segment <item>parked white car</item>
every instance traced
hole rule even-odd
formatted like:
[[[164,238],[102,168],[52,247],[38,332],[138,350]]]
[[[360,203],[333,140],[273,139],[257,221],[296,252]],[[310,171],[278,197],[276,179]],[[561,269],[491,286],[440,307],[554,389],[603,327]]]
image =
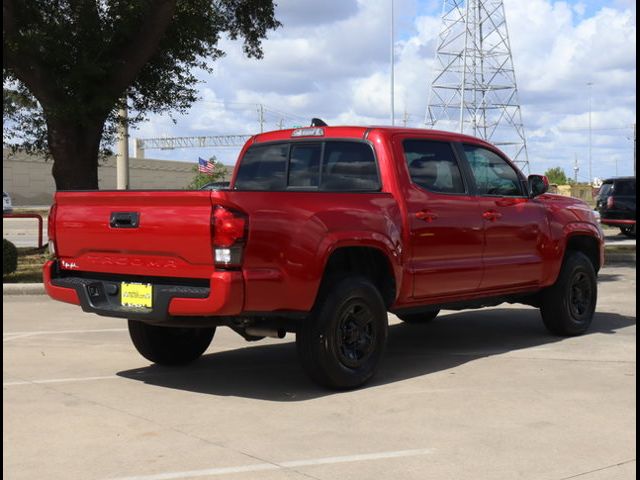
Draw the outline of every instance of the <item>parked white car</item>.
[[[3,191],[3,214],[6,213],[11,213],[13,210],[12,203],[10,195],[6,192]]]

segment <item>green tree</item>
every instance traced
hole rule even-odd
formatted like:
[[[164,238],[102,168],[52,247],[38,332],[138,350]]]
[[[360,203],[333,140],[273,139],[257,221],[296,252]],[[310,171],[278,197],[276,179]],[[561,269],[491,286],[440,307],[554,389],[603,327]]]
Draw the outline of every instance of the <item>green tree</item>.
[[[226,175],[227,171],[226,167],[222,164],[218,162],[215,155],[208,160],[213,166],[213,167],[210,173],[200,172],[197,165],[192,168],[195,174],[194,178],[187,188],[190,190],[198,190],[208,183],[219,181],[223,180]]]
[[[117,118],[116,113],[126,97],[132,110],[129,123],[140,122],[147,114],[176,111],[184,113],[197,98],[195,70],[211,71],[210,61],[225,55],[217,46],[223,34],[232,39],[243,38],[245,55],[262,58],[261,43],[269,31],[280,25],[274,16],[274,0],[57,0],[3,0],[3,144],[17,148],[49,152],[53,158],[53,175],[58,189],[98,189],[97,167],[100,149],[112,143]]]
[[[558,185],[563,185],[568,184],[568,180],[566,175],[564,171],[561,167],[554,167],[547,170],[544,175],[547,177],[550,183]]]

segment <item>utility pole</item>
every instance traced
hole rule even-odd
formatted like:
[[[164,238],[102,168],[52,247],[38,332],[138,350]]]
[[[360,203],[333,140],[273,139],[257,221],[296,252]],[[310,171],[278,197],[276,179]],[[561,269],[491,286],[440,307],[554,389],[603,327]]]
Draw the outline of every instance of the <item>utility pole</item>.
[[[279,130],[283,130],[283,126],[284,120],[285,119],[281,118],[278,123],[278,128]]]
[[[407,127],[409,116],[409,115],[406,108],[406,103],[405,106],[403,118],[403,126],[406,127]]]
[[[574,168],[573,166],[574,174],[574,183],[577,184],[578,182],[578,177],[579,167],[578,163],[577,154],[575,154],[574,157]]]
[[[589,183],[591,184],[593,180],[592,171],[592,88],[593,82],[587,83],[588,89],[588,103],[589,107],[588,122],[588,151],[589,173]]]
[[[633,161],[633,166],[634,178],[636,175],[636,123],[634,123],[633,130],[633,144],[634,148]]]
[[[391,0],[391,7],[390,50],[390,109],[391,125],[394,126],[395,124],[395,118],[394,95],[394,70],[395,66],[394,47],[394,0]]]
[[[262,104],[259,104],[258,112],[259,114],[260,134],[264,132],[264,108]]]
[[[126,98],[123,101],[123,106],[119,109],[118,116],[118,126],[117,130],[118,134],[118,153],[116,159],[117,190],[125,190],[129,189],[129,154],[128,139],[129,141],[128,124],[127,120],[128,116]]]

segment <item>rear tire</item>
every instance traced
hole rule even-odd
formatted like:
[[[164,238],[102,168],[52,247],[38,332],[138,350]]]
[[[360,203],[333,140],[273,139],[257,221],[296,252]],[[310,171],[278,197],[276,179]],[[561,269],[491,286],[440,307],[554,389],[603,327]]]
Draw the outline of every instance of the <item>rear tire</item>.
[[[436,318],[440,311],[439,309],[436,310],[414,314],[407,314],[397,315],[399,319],[405,323],[414,324],[424,324],[432,322]]]
[[[303,321],[296,335],[297,350],[303,368],[313,381],[322,386],[335,389],[349,389],[359,387],[373,377],[386,345],[388,327],[386,307],[380,293],[370,281],[363,277],[348,277],[339,281],[323,292],[309,317]]]
[[[636,238],[636,225],[632,225],[634,226],[630,226],[620,227],[621,233],[628,237],[632,238]]]
[[[586,332],[592,321],[597,300],[597,280],[594,268],[590,260],[582,252],[570,251],[566,254],[559,276],[555,284],[543,291],[541,305],[541,312],[544,324],[554,334],[564,336],[573,336],[580,335]]]
[[[134,346],[141,355],[152,362],[162,365],[180,365],[189,363],[200,357],[206,350],[212,341],[215,331],[215,327],[205,328],[190,328],[170,327],[151,325],[140,321],[128,320],[129,333]]]

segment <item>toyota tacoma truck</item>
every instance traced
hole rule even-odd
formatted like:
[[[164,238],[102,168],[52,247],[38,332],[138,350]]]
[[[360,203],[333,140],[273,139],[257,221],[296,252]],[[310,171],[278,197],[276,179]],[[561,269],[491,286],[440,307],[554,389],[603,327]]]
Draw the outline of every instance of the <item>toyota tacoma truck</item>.
[[[440,131],[384,127],[340,127],[316,126],[254,135],[242,148],[228,189],[205,191],[58,191],[47,222],[52,258],[44,267],[45,290],[54,299],[78,305],[86,312],[127,319],[131,340],[141,355],[152,362],[165,365],[186,364],[199,358],[209,346],[217,327],[229,327],[250,341],[294,333],[301,366],[314,381],[329,388],[346,389],[362,385],[374,375],[384,351],[388,328],[388,311],[410,325],[432,321],[441,309],[465,309],[494,306],[504,302],[528,304],[540,309],[543,322],[553,334],[570,336],[585,333],[593,319],[597,294],[596,276],[603,263],[603,234],[589,206],[580,200],[548,194],[546,177],[535,175],[525,177],[499,149],[477,138]]]

